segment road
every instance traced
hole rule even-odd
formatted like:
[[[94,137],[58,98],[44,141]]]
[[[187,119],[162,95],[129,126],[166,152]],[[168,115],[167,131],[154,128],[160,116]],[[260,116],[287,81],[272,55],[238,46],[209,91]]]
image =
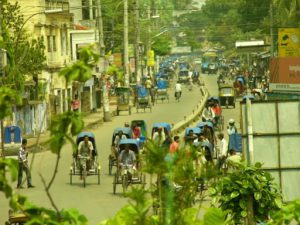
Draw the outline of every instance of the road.
[[[61,159],[56,179],[51,190],[52,197],[59,208],[76,208],[82,213],[86,215],[91,225],[95,225],[103,220],[113,216],[119,209],[127,203],[127,199],[122,196],[122,194],[113,195],[112,190],[112,186],[113,176],[108,175],[108,157],[110,153],[111,138],[114,128],[123,126],[124,122],[136,119],[144,119],[148,125],[148,133],[151,131],[151,125],[155,122],[167,122],[171,124],[178,122],[191,113],[199,101],[201,96],[199,88],[194,87],[193,91],[189,91],[184,87],[182,98],[180,102],[175,102],[173,95],[173,91],[170,92],[170,103],[159,103],[153,107],[152,114],[147,111],[138,113],[134,112],[130,117],[126,112],[121,112],[120,116],[114,117],[112,122],[105,123],[94,130],[92,130],[97,138],[96,142],[98,150],[100,163],[102,167],[101,178],[101,184],[97,185],[97,176],[91,176],[87,178],[87,187],[83,188],[82,182],[77,176],[73,180],[73,185],[69,185],[69,171],[72,159],[71,154],[72,154],[70,145],[68,143],[63,149]],[[39,173],[41,173],[48,182],[52,174],[56,156],[47,151],[35,155],[34,163],[32,172],[33,182],[36,188],[15,190],[21,194],[26,196],[34,203],[41,206],[50,207],[50,202],[45,194]],[[204,75],[204,80],[211,95],[218,95],[216,83],[216,75]],[[8,203],[1,193],[0,200],[0,224],[2,224],[7,217],[8,207]],[[224,109],[225,123],[229,118],[233,118],[238,121],[239,103],[237,109]],[[121,194],[121,186],[117,186],[117,192]],[[14,188],[17,184],[12,184]]]
[[[113,176],[108,175],[108,157],[110,153],[111,138],[114,128],[123,126],[124,122],[136,119],[144,119],[148,125],[148,132],[151,128],[151,125],[155,122],[167,122],[171,124],[178,122],[191,113],[199,101],[201,96],[199,88],[194,88],[192,92],[184,88],[182,97],[180,102],[175,102],[173,95],[173,90],[170,91],[170,103],[159,103],[153,107],[152,113],[146,112],[137,113],[133,109],[133,113],[130,117],[126,112],[121,112],[120,116],[114,117],[112,122],[108,122],[92,131],[97,138],[96,142],[98,150],[100,163],[102,167],[101,178],[101,184],[97,185],[97,176],[91,176],[87,178],[87,187],[84,189],[82,183],[77,176],[73,180],[73,185],[69,185],[69,171],[72,159],[72,152],[71,147],[68,143],[63,149],[57,175],[51,190],[52,197],[59,208],[76,208],[82,213],[86,215],[90,224],[94,225],[105,219],[113,216],[128,200],[120,195],[112,195],[112,186]],[[43,175],[48,182],[54,169],[55,157],[51,152],[47,151],[35,155],[32,173],[33,183],[37,188],[31,189],[27,189],[15,190],[19,193],[26,196],[34,203],[41,206],[50,207],[50,203],[45,193],[39,174]],[[7,217],[8,207],[8,203],[1,192],[0,199],[0,224],[3,224]],[[116,188],[120,194],[121,188],[120,186]],[[11,186],[16,187],[15,183]]]

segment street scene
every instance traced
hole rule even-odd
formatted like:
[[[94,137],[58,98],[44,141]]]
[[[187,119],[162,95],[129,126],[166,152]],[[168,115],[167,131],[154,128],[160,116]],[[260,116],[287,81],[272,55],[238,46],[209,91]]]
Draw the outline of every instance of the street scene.
[[[0,216],[0,224],[76,224],[106,225],[115,224],[164,225],[226,225],[299,224],[300,182],[299,146],[300,142],[300,82],[299,69],[300,58],[299,1],[271,0],[262,2],[257,0],[232,1],[214,0],[159,1],[155,0],[122,0],[114,2],[107,0],[56,0],[30,1],[0,0]]]

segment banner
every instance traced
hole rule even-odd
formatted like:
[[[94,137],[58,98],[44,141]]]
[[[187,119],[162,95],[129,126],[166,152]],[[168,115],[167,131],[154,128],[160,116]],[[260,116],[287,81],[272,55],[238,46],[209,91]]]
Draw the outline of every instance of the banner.
[[[276,90],[295,91],[299,91],[300,89],[300,57],[287,57],[285,58],[273,58],[270,63],[270,90]]]
[[[287,57],[300,56],[300,29],[298,28],[279,28],[278,31],[278,56],[281,57]]]
[[[155,61],[154,52],[153,50],[149,50],[147,53],[147,66],[152,67],[155,65]]]

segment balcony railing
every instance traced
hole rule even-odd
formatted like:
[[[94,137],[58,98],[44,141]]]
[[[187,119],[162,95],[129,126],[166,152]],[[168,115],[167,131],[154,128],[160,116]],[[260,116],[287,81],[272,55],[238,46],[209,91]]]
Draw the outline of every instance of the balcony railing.
[[[69,0],[45,0],[45,12],[47,13],[51,13],[64,12],[69,11]]]

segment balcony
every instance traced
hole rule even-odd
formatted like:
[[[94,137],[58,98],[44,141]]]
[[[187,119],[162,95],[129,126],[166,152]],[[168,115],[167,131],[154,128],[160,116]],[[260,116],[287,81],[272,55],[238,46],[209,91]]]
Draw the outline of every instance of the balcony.
[[[69,12],[69,0],[45,0],[45,13],[48,14],[58,13],[65,12]]]

